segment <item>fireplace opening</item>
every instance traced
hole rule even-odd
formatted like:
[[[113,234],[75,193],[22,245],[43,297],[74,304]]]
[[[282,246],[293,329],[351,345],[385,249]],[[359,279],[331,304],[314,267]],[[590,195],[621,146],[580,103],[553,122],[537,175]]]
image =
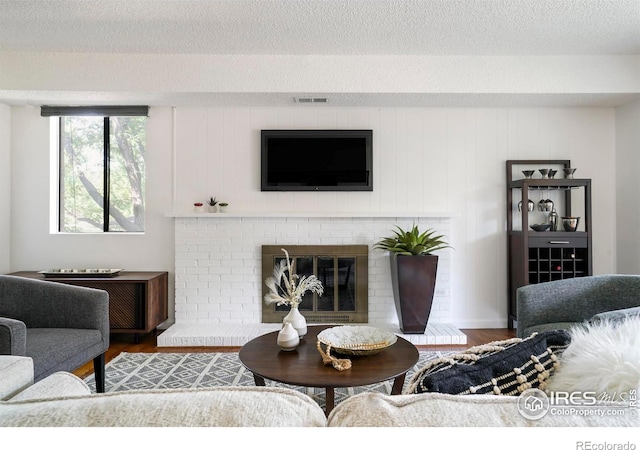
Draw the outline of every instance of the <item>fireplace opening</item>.
[[[285,259],[283,248],[288,252],[293,264],[293,270],[299,275],[314,275],[322,282],[324,293],[321,297],[308,291],[303,298],[299,308],[309,323],[331,322],[336,323],[368,323],[368,245],[262,245],[262,280],[272,275],[274,265]],[[266,305],[262,303],[262,323],[280,323],[289,311],[289,306]],[[262,299],[268,290],[263,282],[262,291]]]

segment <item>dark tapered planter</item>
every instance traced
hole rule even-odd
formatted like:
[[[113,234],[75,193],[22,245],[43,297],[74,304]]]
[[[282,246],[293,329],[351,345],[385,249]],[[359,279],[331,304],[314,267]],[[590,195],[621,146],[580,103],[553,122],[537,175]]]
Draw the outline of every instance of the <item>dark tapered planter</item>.
[[[391,274],[395,305],[398,316],[401,331],[406,334],[424,334],[432,306],[435,287],[438,259],[437,255],[413,256],[401,255],[395,256],[391,254]]]

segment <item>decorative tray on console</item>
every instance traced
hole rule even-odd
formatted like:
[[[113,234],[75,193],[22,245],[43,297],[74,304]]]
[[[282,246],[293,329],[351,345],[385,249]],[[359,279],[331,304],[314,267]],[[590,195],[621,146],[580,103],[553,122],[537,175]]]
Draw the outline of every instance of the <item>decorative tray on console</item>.
[[[119,274],[123,269],[50,269],[52,270],[43,271],[37,272],[47,277],[113,277]]]
[[[337,353],[348,355],[362,356],[375,354],[394,344],[397,340],[397,336],[390,332],[376,328],[367,326],[336,326],[322,331],[318,334],[317,338],[319,342],[329,347]]]

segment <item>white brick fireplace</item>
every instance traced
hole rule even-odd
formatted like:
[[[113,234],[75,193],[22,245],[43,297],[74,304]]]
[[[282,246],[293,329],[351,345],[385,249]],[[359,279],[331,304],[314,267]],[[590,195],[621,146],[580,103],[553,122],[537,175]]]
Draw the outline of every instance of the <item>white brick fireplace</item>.
[[[279,324],[261,324],[262,294],[261,245],[342,245],[364,244],[369,246],[369,325],[387,329],[400,334],[392,293],[388,256],[372,247],[381,237],[388,236],[396,224],[405,228],[416,224],[421,228],[433,228],[450,237],[450,217],[337,217],[333,215],[298,214],[290,216],[286,214],[258,215],[216,213],[212,214],[182,214],[175,217],[175,323],[158,337],[158,345],[164,347],[191,346],[239,346],[256,336],[279,328]],[[428,328],[424,335],[404,335],[415,344],[466,344],[466,336],[450,323],[450,261],[449,250],[442,250],[440,254],[435,295]]]

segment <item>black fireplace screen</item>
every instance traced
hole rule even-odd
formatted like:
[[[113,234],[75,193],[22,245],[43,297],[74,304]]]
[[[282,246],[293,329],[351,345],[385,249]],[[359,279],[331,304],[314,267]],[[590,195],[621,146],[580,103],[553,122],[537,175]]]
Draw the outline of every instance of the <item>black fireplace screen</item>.
[[[285,259],[282,248],[286,249],[293,263],[293,270],[300,276],[314,275],[322,282],[324,294],[319,296],[309,291],[304,296],[299,308],[309,323],[331,322],[342,323],[368,323],[368,245],[347,245],[345,246],[262,246],[263,263],[262,274],[264,279],[271,275],[274,265]],[[288,306],[267,305],[263,303],[262,323],[280,323],[289,310]],[[263,283],[263,298],[267,288]]]

